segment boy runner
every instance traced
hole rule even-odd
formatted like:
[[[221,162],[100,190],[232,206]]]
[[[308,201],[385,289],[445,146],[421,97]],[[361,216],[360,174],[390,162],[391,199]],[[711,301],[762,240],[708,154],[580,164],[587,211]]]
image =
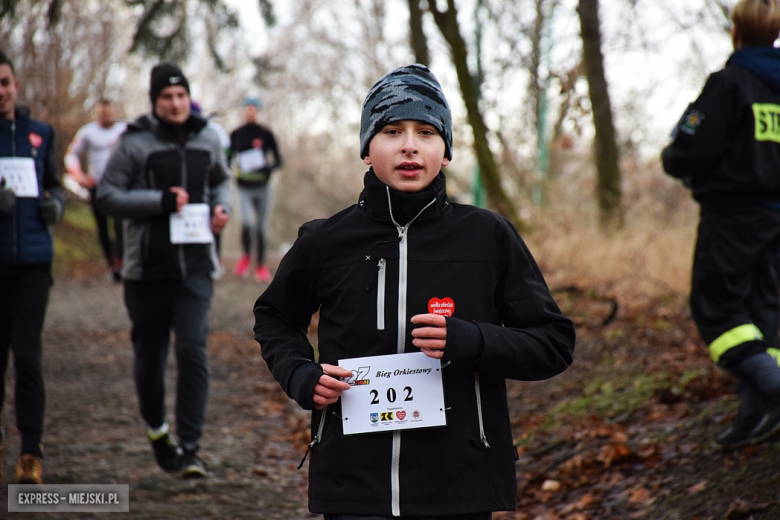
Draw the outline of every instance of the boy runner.
[[[515,509],[517,490],[515,462],[517,458],[510,427],[505,379],[540,380],[559,374],[571,364],[575,337],[573,325],[558,309],[533,258],[516,230],[507,220],[489,211],[448,201],[443,167],[453,158],[451,112],[436,77],[421,64],[399,68],[380,79],[370,91],[363,105],[359,153],[369,167],[358,203],[327,219],[310,222],[301,227],[298,240],[282,261],[274,279],[255,304],[255,337],[272,372],[288,395],[306,409],[313,409],[309,480],[309,509],[330,519],[407,517],[470,520],[491,518],[492,511]],[[305,333],[313,313],[320,311],[318,363]],[[361,358],[355,367],[343,368],[352,358]],[[349,398],[364,390],[367,401]],[[356,404],[362,412],[355,414],[350,411]],[[355,428],[377,433],[354,433]],[[437,426],[414,429],[415,424]]]

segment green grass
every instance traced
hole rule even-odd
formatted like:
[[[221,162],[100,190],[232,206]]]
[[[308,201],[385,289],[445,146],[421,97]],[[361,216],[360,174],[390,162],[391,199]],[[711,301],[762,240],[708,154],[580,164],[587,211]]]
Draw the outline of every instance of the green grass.
[[[103,256],[97,237],[97,231],[92,211],[88,203],[80,201],[68,201],[63,221],[54,226],[55,255],[53,268],[55,275],[83,270],[87,266],[92,268],[103,265]]]

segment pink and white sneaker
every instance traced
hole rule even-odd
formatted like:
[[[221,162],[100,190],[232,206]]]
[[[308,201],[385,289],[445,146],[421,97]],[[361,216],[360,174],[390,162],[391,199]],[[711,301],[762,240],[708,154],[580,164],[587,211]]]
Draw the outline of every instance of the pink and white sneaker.
[[[249,255],[243,255],[236,264],[234,270],[235,274],[240,277],[245,278],[249,275],[249,271],[251,260]]]
[[[265,265],[261,265],[256,268],[254,277],[256,281],[261,282],[267,283],[271,281],[272,277],[271,273]]]

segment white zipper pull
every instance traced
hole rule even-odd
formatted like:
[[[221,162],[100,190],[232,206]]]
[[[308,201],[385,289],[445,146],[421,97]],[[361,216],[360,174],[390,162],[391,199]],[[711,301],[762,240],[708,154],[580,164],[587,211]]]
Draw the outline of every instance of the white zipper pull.
[[[386,276],[386,260],[383,258],[378,261],[377,270],[378,268],[377,299],[377,330],[385,330],[385,298]]]

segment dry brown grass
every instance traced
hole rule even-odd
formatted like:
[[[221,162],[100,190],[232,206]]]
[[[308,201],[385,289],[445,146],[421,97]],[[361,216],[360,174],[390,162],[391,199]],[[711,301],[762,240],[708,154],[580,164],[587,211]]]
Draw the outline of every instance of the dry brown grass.
[[[662,296],[688,296],[692,259],[698,219],[698,207],[688,192],[679,182],[664,175],[657,163],[641,166],[631,163],[624,165],[623,191],[626,215],[624,228],[611,233],[605,233],[598,229],[596,208],[593,199],[595,181],[589,167],[573,168],[577,172],[557,180],[547,207],[536,215],[535,231],[528,237],[529,244],[551,287],[574,285],[618,298],[622,305]]]

